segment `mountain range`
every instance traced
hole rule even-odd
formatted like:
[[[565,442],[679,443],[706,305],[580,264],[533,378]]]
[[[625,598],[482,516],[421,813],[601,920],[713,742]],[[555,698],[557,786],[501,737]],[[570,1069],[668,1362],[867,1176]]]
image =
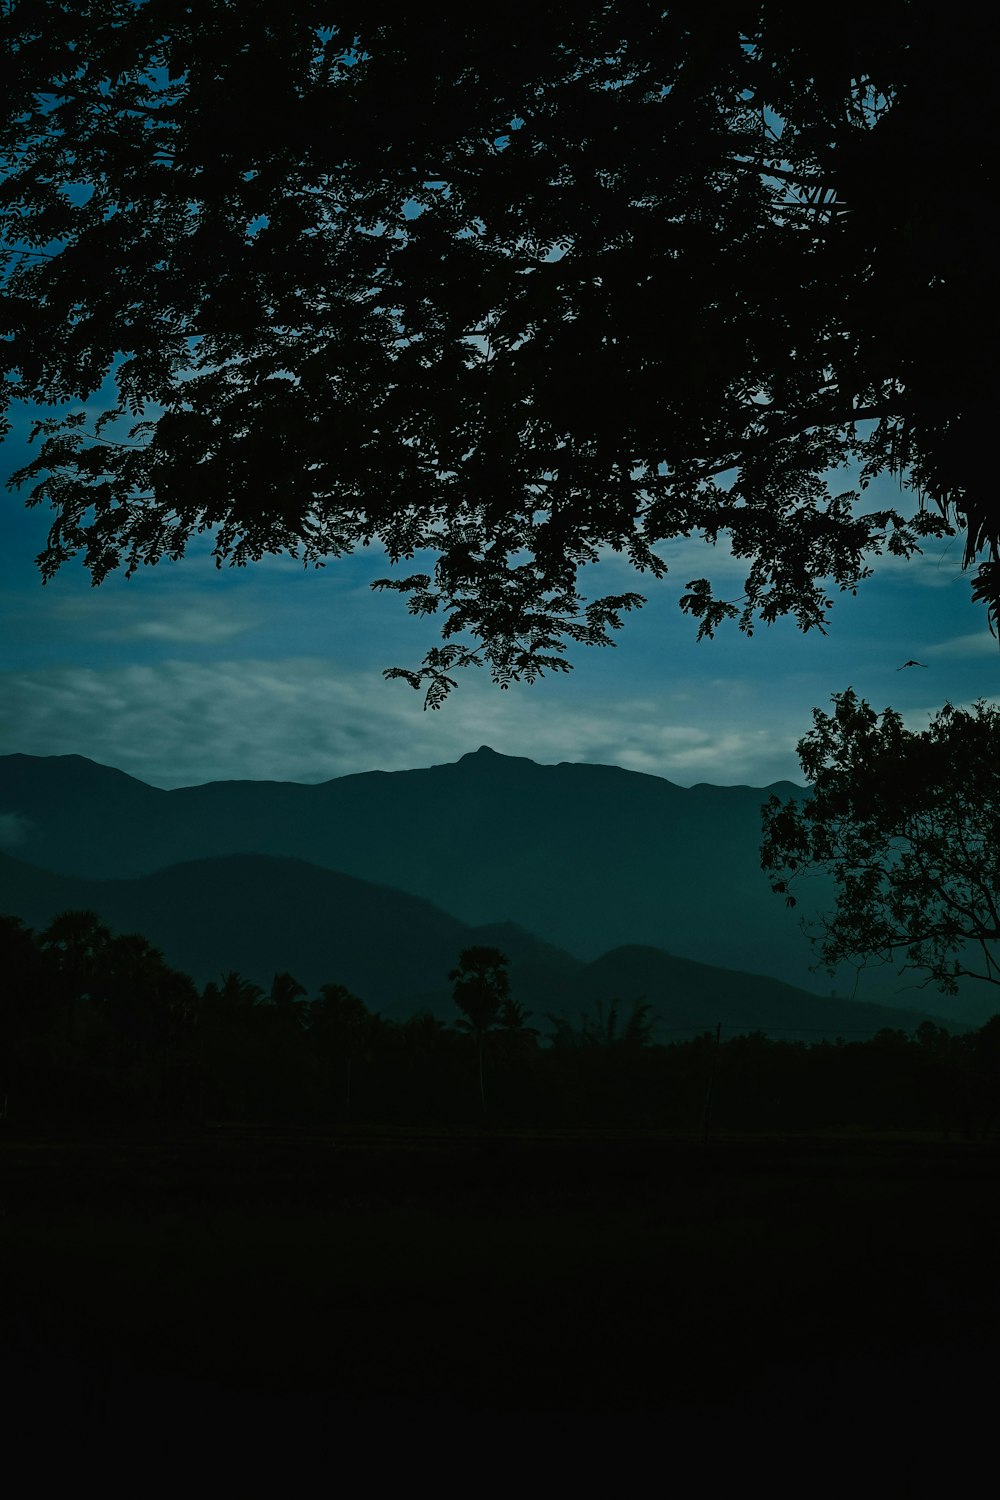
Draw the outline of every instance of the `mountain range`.
[[[602,765],[542,765],[482,748],[452,764],[414,771],[346,776],[319,785],[233,781],[164,791],[81,757],[0,756],[0,832],[9,853],[0,858],[0,907],[40,927],[59,909],[92,907],[117,931],[140,931],[199,983],[234,968],[263,985],[284,968],[310,989],[325,981],[344,983],[385,1014],[407,1014],[424,1005],[444,1015],[451,1011],[447,974],[462,947],[488,942],[508,952],[516,994],[538,1015],[593,1006],[597,1001],[649,999],[669,1031],[715,1024],[806,1035],[872,1031],[883,1025],[916,1025],[922,1017],[915,1006],[870,1005],[815,993],[808,942],[759,869],[760,807],[769,795],[806,795],[789,782],[769,787],[679,787],[660,778]]]
[[[250,853],[291,857],[426,898],[471,926],[509,919],[585,960],[628,942],[659,947],[683,957],[761,972],[811,988],[810,952],[793,914],[773,895],[759,868],[760,807],[770,793],[803,793],[787,782],[769,788],[700,786],[683,788],[657,777],[600,765],[544,765],[482,749],[453,763],[413,771],[348,775],[318,785],[236,781],[162,790],[81,757],[0,756],[0,818],[6,814],[6,852],[46,870],[97,879],[132,878],[192,860]]]

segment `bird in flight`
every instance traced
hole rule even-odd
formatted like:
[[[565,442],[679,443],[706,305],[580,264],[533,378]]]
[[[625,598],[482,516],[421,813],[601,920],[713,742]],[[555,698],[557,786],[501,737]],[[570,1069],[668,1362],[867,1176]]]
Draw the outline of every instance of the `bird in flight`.
[[[895,670],[899,671],[909,667],[922,667],[926,668],[927,664],[921,663],[911,658]]]

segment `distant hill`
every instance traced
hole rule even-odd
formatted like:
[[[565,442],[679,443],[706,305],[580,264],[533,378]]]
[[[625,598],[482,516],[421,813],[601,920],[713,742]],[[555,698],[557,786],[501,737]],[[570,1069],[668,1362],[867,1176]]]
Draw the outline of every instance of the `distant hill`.
[[[164,952],[169,962],[202,984],[233,968],[266,988],[276,971],[289,970],[310,990],[327,981],[347,984],[376,1008],[395,1005],[400,995],[441,984],[466,941],[466,927],[427,901],[297,861],[270,856],[244,855],[185,863],[133,880],[94,881],[48,874],[6,857],[0,859],[0,907],[37,927],[45,926],[58,909],[93,908],[114,931],[139,931]]]
[[[453,763],[404,772],[369,772],[319,784],[231,781],[165,791],[81,757],[0,756],[0,846],[15,857],[56,873],[108,880],[144,876],[187,862],[254,854],[292,859],[421,898],[470,927],[509,922],[582,961],[625,947],[655,948],[689,960],[772,977],[814,992],[854,987],[853,971],[832,980],[811,970],[814,955],[799,926],[805,906],[792,910],[772,894],[759,866],[760,808],[770,795],[805,797],[807,790],[784,781],[767,787],[677,786],[662,778],[605,765],[538,765],[529,759],[499,755],[485,746]],[[860,997],[909,1006],[915,997],[944,1013],[982,1022],[993,1004],[975,985],[955,1002],[928,990],[896,994],[893,972],[879,969],[861,975]],[[830,896],[830,887],[818,879],[811,889],[817,906]]]
[[[772,895],[759,867],[760,806],[772,790],[784,795],[799,790],[784,782],[772,788],[679,787],[661,778],[606,766],[565,764],[544,766],[482,748],[452,764],[405,772],[355,774],[314,786],[275,782],[227,782],[163,791],[80,757],[0,756],[0,820],[7,814],[8,853],[60,873],[107,879],[142,875],[186,861],[248,852],[292,857],[421,896],[470,925],[510,920],[586,960],[623,943],[653,945],[688,957],[766,973],[813,988],[809,952],[794,914]]]
[[[914,1030],[928,1015],[915,1009],[903,1009],[806,992],[766,976],[691,962],[657,949],[632,945],[613,950],[585,967],[577,993],[588,1006],[617,994],[627,1003],[640,998],[652,1001],[660,1023],[654,1035],[665,1041],[721,1023],[726,1034],[762,1031],[776,1037],[814,1041],[841,1035],[850,1041],[888,1027]]]
[[[276,971],[290,970],[313,994],[322,982],[345,983],[373,1008],[398,1019],[427,1007],[444,1018],[456,1017],[447,976],[464,947],[482,943],[500,947],[510,958],[512,989],[544,1032],[547,1013],[577,1015],[618,997],[627,1009],[634,1000],[650,1001],[657,1017],[656,1039],[667,1041],[722,1022],[727,1031],[771,1030],[776,1036],[869,1035],[886,1025],[914,1029],[923,1014],[823,998],[763,976],[703,965],[648,947],[626,946],[587,964],[511,923],[472,927],[412,895],[284,857],[243,855],[188,862],[132,880],[92,881],[54,874],[0,855],[0,908],[42,929],[60,909],[94,909],[115,932],[139,931],[163,951],[169,962],[203,984],[231,968],[266,988]]]

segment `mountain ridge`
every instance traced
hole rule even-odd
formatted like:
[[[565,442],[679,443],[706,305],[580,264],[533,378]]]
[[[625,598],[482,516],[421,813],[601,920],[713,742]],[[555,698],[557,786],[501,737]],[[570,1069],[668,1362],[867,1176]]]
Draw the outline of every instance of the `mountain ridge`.
[[[359,772],[318,783],[231,780],[163,790],[81,757],[0,756],[0,823],[9,853],[41,869],[82,878],[137,878],[190,861],[253,853],[293,859],[423,899],[472,929],[508,920],[585,964],[625,945],[645,946],[703,964],[770,977],[814,994],[825,982],[812,969],[814,955],[799,927],[804,905],[792,913],[772,892],[759,864],[762,803],[771,795],[804,797],[808,790],[785,781],[760,788],[702,783],[688,789],[648,773],[572,762],[545,765],[480,747],[455,761],[415,770]],[[862,976],[859,998],[881,1000],[893,977],[885,971]],[[811,887],[816,908],[832,898],[832,887],[819,878]],[[975,1021],[964,998],[965,1013],[943,1001],[941,1011]]]
[[[644,780],[682,792],[708,789],[721,792],[747,790],[768,792],[787,787],[803,792],[808,790],[805,786],[782,779],[759,787],[749,783],[720,784],[702,781],[685,787],[653,772],[641,771],[604,762],[581,762],[577,761],[537,762],[529,757],[508,755],[484,744],[474,751],[466,751],[455,761],[436,762],[427,767],[388,770],[377,768],[345,773],[318,781],[304,782],[281,778],[262,778],[228,777],[170,787],[160,787],[108,763],[75,753],[41,756],[18,751],[0,755],[0,786],[7,781],[7,768],[16,764],[51,767],[57,765],[84,766],[119,781],[131,783],[157,795],[165,796],[199,790],[207,787],[250,786],[321,788],[362,778],[406,777],[451,769],[466,763],[483,765],[491,761],[530,766],[542,773],[567,768],[608,772],[624,777]]]

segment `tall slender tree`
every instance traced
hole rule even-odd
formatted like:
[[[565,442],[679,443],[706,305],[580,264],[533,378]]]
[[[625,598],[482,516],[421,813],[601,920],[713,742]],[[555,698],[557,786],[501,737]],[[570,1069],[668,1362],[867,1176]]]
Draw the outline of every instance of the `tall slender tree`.
[[[483,1052],[485,1035],[499,1022],[509,996],[508,958],[499,950],[489,946],[474,946],[461,951],[457,967],[449,971],[449,980],[453,982],[453,997],[456,1005],[463,1014],[457,1025],[474,1036],[476,1043],[479,1089],[482,1113],[486,1113]]]
[[[344,1114],[350,1116],[352,1101],[352,1082],[355,1061],[369,1053],[377,1019],[361,999],[342,984],[327,983],[320,986],[319,995],[309,1006],[309,1031],[312,1038],[328,1049],[341,1068],[344,1079]]]

